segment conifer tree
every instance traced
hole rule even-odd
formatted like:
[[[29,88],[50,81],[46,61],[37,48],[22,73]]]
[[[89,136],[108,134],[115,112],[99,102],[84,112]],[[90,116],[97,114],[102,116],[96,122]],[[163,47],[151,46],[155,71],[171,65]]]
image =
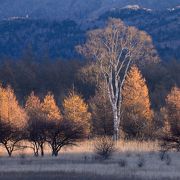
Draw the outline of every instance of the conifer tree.
[[[69,93],[69,96],[64,99],[63,105],[64,111],[64,115],[66,119],[74,122],[77,123],[81,124],[85,128],[86,132],[89,132],[90,128],[90,124],[91,114],[92,113],[88,112],[88,106],[84,101],[82,97],[73,91]]]
[[[180,88],[176,87],[173,87],[169,95],[167,96],[166,101],[166,108],[168,120],[170,124],[172,132],[174,133],[172,134],[179,134],[180,136]]]
[[[33,91],[28,98],[25,105],[25,109],[27,113],[28,117],[28,120],[26,132],[27,138],[31,143],[33,147],[32,147],[34,151],[34,155],[37,156],[39,155],[39,150],[41,150],[41,156],[44,156],[44,145],[46,141],[46,123],[44,114],[42,110],[42,106],[39,97],[35,96],[34,93]]]
[[[168,95],[166,99],[166,105],[164,108],[163,114],[164,118],[164,127],[166,127],[167,125],[168,123],[168,131],[164,132],[162,136],[162,146],[163,150],[175,149],[178,151],[180,151],[180,88],[176,87],[174,87]]]
[[[37,116],[40,116],[42,109],[41,102],[38,96],[35,96],[34,92],[32,92],[28,97],[26,101],[25,108],[26,111],[29,116],[35,116],[33,117]]]
[[[152,118],[152,112],[150,108],[150,103],[148,89],[146,83],[137,67],[135,65],[133,66],[132,66],[126,78],[123,88],[123,93],[122,91],[123,97],[123,130],[127,133],[129,137],[138,137],[143,136],[147,133],[149,132]]]
[[[57,105],[56,104],[54,97],[54,95],[50,93],[48,93],[45,97],[42,104],[42,110],[44,114],[48,121],[49,120],[60,120],[62,117],[61,113]]]
[[[23,134],[23,130],[26,124],[27,117],[25,112],[21,106],[19,104],[14,93],[13,89],[9,86],[7,88],[3,88],[1,85],[0,90],[0,142],[5,148],[9,156],[11,156],[13,151],[19,148],[18,143],[22,140]]]

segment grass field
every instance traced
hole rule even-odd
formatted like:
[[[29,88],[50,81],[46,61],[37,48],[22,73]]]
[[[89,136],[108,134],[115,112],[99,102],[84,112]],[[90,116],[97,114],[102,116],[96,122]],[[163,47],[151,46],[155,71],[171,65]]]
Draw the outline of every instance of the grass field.
[[[139,179],[141,180],[148,179],[165,180],[163,179],[172,180],[180,180],[180,154],[175,152],[169,152],[167,156],[161,161],[161,154],[159,151],[159,147],[157,142],[119,142],[116,147],[117,151],[111,159],[105,161],[97,159],[93,152],[93,142],[82,142],[76,147],[63,148],[58,157],[56,158],[50,156],[50,152],[48,148],[46,148],[46,156],[42,158],[40,157],[36,158],[32,156],[32,152],[29,150],[18,152],[11,158],[5,156],[4,152],[1,148],[0,169],[0,179],[5,180],[15,179],[30,180],[40,180],[38,179],[47,180],[70,180],[89,179],[106,180],[112,179],[135,180]]]

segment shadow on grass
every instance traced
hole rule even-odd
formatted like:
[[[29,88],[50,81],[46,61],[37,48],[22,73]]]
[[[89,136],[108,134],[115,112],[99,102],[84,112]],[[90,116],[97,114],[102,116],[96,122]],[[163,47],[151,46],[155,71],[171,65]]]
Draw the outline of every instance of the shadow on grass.
[[[94,174],[86,173],[76,173],[54,172],[34,172],[28,172],[22,173],[14,172],[12,173],[0,173],[0,180],[138,180],[137,178],[133,177],[122,177],[120,178],[112,176],[103,176]]]

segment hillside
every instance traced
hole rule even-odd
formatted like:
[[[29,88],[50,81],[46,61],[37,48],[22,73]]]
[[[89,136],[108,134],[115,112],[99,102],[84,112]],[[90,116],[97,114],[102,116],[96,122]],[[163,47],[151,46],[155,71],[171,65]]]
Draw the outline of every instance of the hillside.
[[[112,8],[118,7],[122,7],[131,4],[137,4],[143,7],[147,8],[158,9],[156,10],[162,9],[171,8],[176,6],[179,5],[179,0],[123,0],[52,0],[0,0],[0,19],[5,19],[11,17],[24,17],[28,15],[30,18],[43,19],[51,19],[62,20],[67,19],[80,20],[88,18],[92,18],[96,16],[96,15],[100,15],[106,11],[110,10]]]
[[[86,33],[87,30],[92,29],[103,26],[109,17],[119,18],[129,25],[135,26],[140,29],[145,31],[151,35],[154,43],[162,59],[171,59],[173,58],[180,59],[180,38],[179,34],[180,24],[180,8],[177,8],[169,10],[164,10],[158,11],[145,8],[141,8],[137,6],[129,6],[124,8],[115,8],[111,10],[104,13],[100,16],[95,19],[87,19],[83,22],[75,22],[71,20],[66,20],[62,21],[43,19],[33,19],[28,17],[24,18],[11,17],[5,20],[0,20],[0,57],[8,56],[12,58],[17,58],[23,55],[24,51],[26,51],[29,46],[32,46],[32,49],[36,56],[40,57],[44,57],[46,55],[50,55],[51,58],[62,58],[69,59],[78,58],[78,54],[75,50],[75,46],[84,42]]]
[[[130,7],[117,9],[119,8],[117,8],[107,12],[100,16],[100,17],[96,23],[97,24],[103,24],[107,19],[111,17],[114,18],[119,18],[123,20],[126,24],[133,26],[135,26],[139,29],[145,31],[149,34],[150,34],[156,47],[162,58],[168,59],[169,58],[176,58],[180,59],[180,35],[179,37],[180,31],[180,8],[178,7],[171,9],[161,11],[157,11],[149,9],[144,8],[140,8],[137,6],[132,6]],[[94,24],[94,22],[91,23]]]
[[[6,20],[0,22],[0,57],[7,56],[12,58],[16,58],[21,57],[25,52],[31,50],[28,48],[32,48],[33,53],[38,57],[43,57],[47,55],[53,58],[63,57],[64,58],[73,58],[78,56],[74,48],[77,45],[84,41],[84,33],[78,26],[74,21],[69,20],[60,22],[43,20],[35,20],[23,18],[15,18]]]

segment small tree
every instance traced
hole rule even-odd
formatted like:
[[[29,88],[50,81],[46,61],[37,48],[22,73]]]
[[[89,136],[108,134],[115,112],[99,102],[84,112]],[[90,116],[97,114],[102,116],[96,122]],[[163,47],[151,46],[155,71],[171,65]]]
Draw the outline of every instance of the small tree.
[[[72,145],[76,145],[76,143],[79,139],[83,138],[84,134],[83,127],[79,124],[76,122],[75,122],[68,120],[63,120],[59,121],[55,120],[54,121],[50,121],[48,122],[47,137],[47,141],[52,150],[52,156],[58,156],[58,154],[62,147]]]
[[[147,136],[150,132],[152,123],[152,119],[153,115],[152,111],[150,108],[150,103],[148,89],[146,83],[141,74],[141,73],[136,66],[132,66],[130,70],[127,75],[123,88],[122,93],[123,101],[122,105],[123,109],[123,118],[122,123],[124,132],[130,137],[132,138],[141,137]]]
[[[90,124],[91,114],[88,110],[88,106],[84,101],[81,96],[76,93],[73,91],[69,93],[69,96],[65,98],[63,103],[64,115],[65,119],[67,119],[73,122],[80,124],[83,128],[86,134],[88,134],[90,129]]]

